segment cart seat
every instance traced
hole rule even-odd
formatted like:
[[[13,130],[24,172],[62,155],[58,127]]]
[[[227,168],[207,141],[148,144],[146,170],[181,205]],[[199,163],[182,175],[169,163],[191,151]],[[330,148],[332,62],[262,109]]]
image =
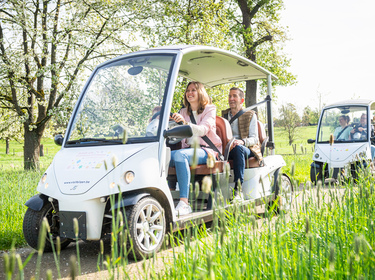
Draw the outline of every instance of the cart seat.
[[[222,147],[227,147],[229,143],[230,143],[233,137],[232,138],[232,133],[229,122],[225,119],[221,117],[217,116],[216,117],[216,131],[217,135],[221,138],[222,142]],[[213,168],[208,168],[206,164],[198,165],[196,167],[194,173],[196,175],[206,175],[214,173],[215,173],[217,169],[221,174],[224,170],[225,165],[225,161],[218,161],[217,159]],[[173,167],[169,167],[168,174],[169,175],[175,175],[176,173],[175,168]],[[192,169],[192,167],[189,168]],[[224,156],[225,158],[225,153]]]

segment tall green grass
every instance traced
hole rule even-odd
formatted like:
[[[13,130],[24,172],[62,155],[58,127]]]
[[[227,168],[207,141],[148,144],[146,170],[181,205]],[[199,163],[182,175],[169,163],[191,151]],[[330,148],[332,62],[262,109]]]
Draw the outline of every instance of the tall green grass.
[[[245,209],[234,208],[232,212],[220,209],[211,232],[204,230],[194,232],[195,237],[193,243],[188,234],[184,239],[185,250],[182,254],[177,254],[163,275],[159,275],[159,279],[319,279],[375,279],[375,238],[374,231],[375,205],[374,178],[366,169],[360,176],[359,182],[355,184],[351,181],[323,189],[320,184],[317,189],[312,189],[309,183],[299,195],[302,202],[294,205],[294,211],[288,216],[282,214],[273,218],[272,213],[266,212],[266,218],[261,221],[252,207]]]
[[[293,176],[299,183],[304,183],[310,180],[310,165],[312,161],[314,145],[306,143],[308,138],[315,139],[317,126],[306,126],[297,128],[297,135],[296,139],[293,144],[297,147],[294,151],[293,148],[288,142],[286,130],[280,127],[276,127],[274,132],[275,136],[275,154],[281,154],[286,162],[286,166],[283,168],[283,172],[291,176],[291,169],[294,165],[294,172]]]
[[[375,179],[368,169],[360,171],[357,182],[351,180],[324,187],[320,184],[313,188],[308,182],[302,191],[296,194],[291,212],[287,215],[282,212],[277,216],[266,208],[265,215],[259,216],[252,204],[241,208],[237,203],[228,209],[216,208],[213,222],[211,227],[192,225],[190,229],[167,236],[166,244],[168,252],[159,257],[155,255],[149,262],[144,262],[136,276],[129,274],[126,268],[128,263],[127,253],[133,254],[131,244],[126,245],[129,237],[120,211],[112,214],[118,218],[113,223],[114,227],[111,244],[112,249],[110,253],[105,255],[103,248],[98,254],[98,270],[108,270],[107,279],[134,279],[134,277],[145,279],[375,279],[375,227],[374,223],[375,213]],[[12,257],[11,253],[3,259],[8,260],[5,266],[6,272],[11,269],[10,265]],[[77,273],[77,263],[75,259],[69,265],[72,272]],[[12,271],[16,271],[13,265]]]
[[[37,193],[36,190],[37,184],[44,171],[52,161],[54,156],[60,147],[55,145],[51,139],[43,139],[44,151],[45,156],[40,157],[40,171],[23,171],[23,144],[13,141],[10,144],[10,150],[8,156],[5,152],[5,141],[0,141],[0,225],[0,250],[9,249],[13,241],[17,247],[25,244],[22,229],[23,217],[26,210],[25,202],[31,197]]]
[[[42,171],[25,171],[21,170],[13,171],[1,171],[0,182],[0,225],[1,223],[0,232],[0,249],[9,249],[13,241],[17,247],[25,244],[22,229],[23,217],[26,210],[25,202],[36,193],[36,187],[40,177],[41,177]]]

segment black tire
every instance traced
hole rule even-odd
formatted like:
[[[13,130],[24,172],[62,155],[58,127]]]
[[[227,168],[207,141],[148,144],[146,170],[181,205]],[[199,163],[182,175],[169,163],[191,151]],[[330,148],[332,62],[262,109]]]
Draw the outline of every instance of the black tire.
[[[126,212],[129,229],[130,237],[132,240],[134,253],[137,259],[147,258],[150,257],[160,249],[164,240],[166,229],[166,222],[164,210],[156,199],[149,197],[145,197],[136,204],[128,209]]]
[[[279,181],[276,182],[276,196],[275,200],[270,203],[269,208],[273,207],[273,211],[276,213],[280,213],[281,211],[286,212],[290,211],[292,204],[294,189],[290,179],[286,174],[282,174],[281,177],[281,183],[282,185],[280,189],[279,185]]]
[[[323,181],[322,171],[322,167],[318,168],[317,168],[313,166],[311,166],[310,173],[310,178],[311,182],[315,185],[319,180],[322,181]]]
[[[35,249],[38,249],[38,243],[39,235],[43,220],[44,217],[46,217],[49,223],[50,229],[52,236],[54,245],[56,242],[56,238],[59,234],[59,225],[58,208],[56,204],[55,206],[56,212],[50,203],[46,203],[40,211],[36,211],[32,209],[28,208],[25,214],[23,222],[23,231],[25,239],[30,246]],[[48,233],[47,231],[44,252],[52,252],[52,245]],[[72,240],[67,238],[60,238],[60,244],[62,250],[69,245]]]

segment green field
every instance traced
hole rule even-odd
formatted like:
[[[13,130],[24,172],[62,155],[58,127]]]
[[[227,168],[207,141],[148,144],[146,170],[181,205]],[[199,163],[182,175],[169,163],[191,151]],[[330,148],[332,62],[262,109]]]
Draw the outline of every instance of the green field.
[[[23,145],[15,141],[10,143],[10,152],[7,156],[5,153],[5,142],[0,140],[0,223],[2,226],[0,230],[0,249],[9,249],[14,239],[16,246],[21,246],[25,244],[22,231],[22,226],[23,216],[26,210],[24,203],[32,196],[37,193],[36,188],[38,182],[44,171],[52,161],[53,157],[60,148],[50,139],[43,139],[44,150],[45,156],[40,158],[41,171],[23,171]],[[296,141],[297,149],[297,153],[294,155],[292,147],[288,145],[287,137],[281,128],[275,128],[276,150],[276,154],[282,154],[286,162],[283,172],[291,175],[291,170],[294,162],[294,178],[299,182],[305,182],[309,177],[309,173],[312,154],[311,145],[308,146],[306,140],[301,137],[306,135],[310,138],[314,137],[316,128],[312,127],[301,127],[299,137]],[[301,147],[303,147],[303,154]],[[305,154],[305,147],[307,151]]]
[[[356,184],[351,178],[336,185],[318,186],[311,189],[311,184],[306,184],[294,199],[293,209],[287,217],[283,212],[278,215],[266,207],[264,215],[260,217],[251,204],[246,208],[238,208],[235,203],[231,209],[217,209],[211,228],[193,226],[189,229],[166,238],[165,247],[173,257],[152,260],[139,271],[137,277],[148,279],[369,279],[375,279],[375,224],[375,194],[374,189],[375,179],[368,169],[360,170]],[[1,157],[3,164],[0,180],[1,186],[1,208],[0,217],[2,226],[0,238],[0,247],[8,249],[13,239],[17,247],[24,244],[21,227],[23,214],[25,210],[23,203],[35,193],[35,187],[43,171],[37,172],[25,172],[18,166],[9,167],[14,161],[21,165],[20,154]],[[294,173],[293,182],[298,181],[302,182],[306,181],[312,154],[302,136],[296,141],[298,149],[293,154],[293,149],[288,146],[281,129],[276,128],[275,132],[277,137],[276,152],[284,155],[287,162],[284,172]],[[108,272],[107,279],[118,279],[119,275],[115,271],[121,271],[122,279],[133,279],[134,275],[129,275],[126,266],[128,262],[123,243],[119,244],[117,239],[111,239],[111,256],[99,254],[97,267]],[[3,258],[9,260],[4,267],[10,280],[12,276],[11,265],[18,258],[13,252]],[[113,236],[127,235],[122,223],[114,222]],[[301,128],[301,135],[314,138],[314,128]],[[51,146],[50,155],[42,159],[43,165],[47,166],[57,149]],[[46,272],[41,270],[39,255],[36,270],[41,272],[40,276],[44,278]],[[162,264],[165,269],[157,273],[154,266]],[[75,262],[67,268],[73,270]],[[77,250],[78,265],[81,261]],[[183,250],[176,248],[184,244]],[[290,170],[294,164],[294,172]]]

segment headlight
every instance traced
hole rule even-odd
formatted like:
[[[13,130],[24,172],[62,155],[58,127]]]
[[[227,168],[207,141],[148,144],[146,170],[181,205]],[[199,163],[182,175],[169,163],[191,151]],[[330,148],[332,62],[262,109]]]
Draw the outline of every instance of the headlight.
[[[134,172],[132,171],[127,171],[124,175],[124,179],[127,184],[130,184],[133,180],[135,176]]]
[[[315,155],[315,158],[319,158],[319,154],[317,152]]]

